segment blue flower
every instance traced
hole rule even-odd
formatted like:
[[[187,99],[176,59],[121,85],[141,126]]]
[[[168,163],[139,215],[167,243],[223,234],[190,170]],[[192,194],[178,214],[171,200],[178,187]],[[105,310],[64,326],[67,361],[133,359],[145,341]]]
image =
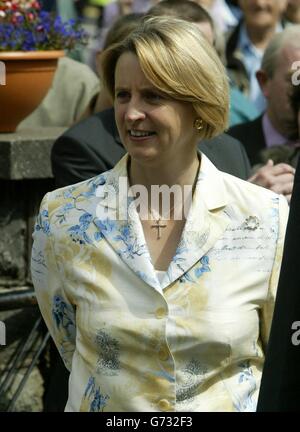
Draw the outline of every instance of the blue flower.
[[[94,235],[94,238],[96,242],[97,242],[103,239],[103,236],[101,232],[97,231]]]
[[[103,411],[103,410],[107,403],[106,401],[110,398],[108,397],[110,396],[106,395],[105,396],[100,393],[100,388],[98,388],[95,393],[94,396],[94,398],[90,406],[90,412],[96,412]]]
[[[93,217],[92,216],[91,214],[87,212],[80,216],[79,220],[79,224],[77,224],[69,228],[68,231],[70,233],[71,237],[74,242],[78,242],[80,244],[86,244],[84,243],[92,244],[92,241],[86,232],[89,227]]]
[[[65,329],[69,336],[73,336],[75,332],[74,313],[73,309],[69,306],[68,306],[62,296],[56,295],[53,297],[52,316],[54,321],[58,329],[62,328]]]
[[[92,220],[93,216],[89,213],[85,212],[79,219],[79,220],[81,227],[83,230],[87,230]]]
[[[131,234],[130,233],[130,229],[128,225],[124,225],[120,230],[120,235],[116,236],[115,239],[117,241],[121,241],[125,243],[128,243],[130,239]]]
[[[107,234],[109,233],[113,233],[116,229],[116,222],[112,220],[107,218],[108,219],[102,220],[102,221],[98,219],[96,220],[95,221],[96,226],[102,231],[106,232]]]
[[[209,258],[208,256],[204,256],[200,259],[200,263],[202,264],[202,267],[199,267],[195,269],[195,275],[198,279],[199,278],[206,272],[210,272],[211,271],[209,265]]]
[[[38,216],[36,221],[35,230],[37,231],[41,231],[48,236],[50,235],[50,224],[48,218],[48,211],[46,210],[42,210]]]
[[[103,412],[105,405],[106,407],[107,401],[111,398],[107,395],[103,395],[100,391],[100,387],[96,388],[95,378],[91,376],[88,381],[84,394],[84,397],[89,399],[89,401],[92,397],[92,401],[90,405],[90,412],[97,412],[101,411]]]
[[[72,192],[74,191],[71,189],[67,189],[63,194],[64,198],[73,198]]]
[[[11,10],[10,6],[4,6],[5,18],[1,17],[0,36],[0,51],[23,50],[29,51],[38,50],[72,49],[78,44],[85,45],[88,40],[88,35],[84,30],[80,28],[80,21],[70,20],[64,23],[60,17],[48,12],[29,7],[25,10],[20,6],[19,10],[15,11]]]
[[[84,394],[85,399],[88,395],[89,398],[95,391],[95,379],[94,377],[90,377]]]

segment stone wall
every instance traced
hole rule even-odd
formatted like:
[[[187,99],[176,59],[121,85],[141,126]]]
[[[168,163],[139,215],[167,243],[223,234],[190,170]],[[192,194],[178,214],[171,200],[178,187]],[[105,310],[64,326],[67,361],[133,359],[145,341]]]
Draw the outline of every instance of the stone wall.
[[[28,308],[16,309],[16,299],[20,293],[26,292],[32,288],[29,266],[33,226],[40,202],[45,193],[54,188],[54,181],[51,169],[50,156],[52,146],[56,138],[62,133],[63,129],[52,128],[33,131],[24,131],[20,133],[6,134],[0,134],[0,262],[0,320],[6,324],[6,346],[0,346],[0,410],[5,410],[36,351],[35,345],[30,348],[24,364],[16,367],[15,374],[15,384],[11,386],[10,390],[1,394],[1,384],[13,360],[18,345],[24,344],[27,337],[39,314],[37,307],[30,306],[32,301],[28,302]],[[40,368],[35,367],[32,372],[13,409],[17,411],[42,411],[43,377]],[[37,335],[37,347],[41,342],[43,335]],[[14,302],[10,297],[10,293],[14,293]],[[4,302],[4,298],[9,301]]]

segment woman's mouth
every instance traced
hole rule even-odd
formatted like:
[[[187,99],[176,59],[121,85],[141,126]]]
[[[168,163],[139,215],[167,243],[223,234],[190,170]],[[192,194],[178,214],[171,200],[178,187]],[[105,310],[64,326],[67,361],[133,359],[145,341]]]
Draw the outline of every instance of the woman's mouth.
[[[128,133],[131,138],[138,139],[143,139],[148,138],[156,134],[156,133],[152,131],[140,130],[131,129],[127,131],[129,132]]]

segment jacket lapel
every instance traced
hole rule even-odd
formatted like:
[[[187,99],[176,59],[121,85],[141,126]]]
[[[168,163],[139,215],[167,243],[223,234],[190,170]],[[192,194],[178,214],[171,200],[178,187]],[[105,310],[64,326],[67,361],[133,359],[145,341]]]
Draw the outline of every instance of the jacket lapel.
[[[221,236],[229,224],[230,220],[225,210],[229,200],[223,180],[221,172],[215,167],[203,153],[201,153],[201,166],[197,182],[191,207],[188,214],[182,237],[175,254],[171,262],[166,275],[162,282],[162,288],[166,287],[177,279],[182,277],[194,264],[203,258]]]
[[[137,274],[141,279],[154,288],[161,291],[161,287],[157,278],[146,243],[142,227],[134,202],[132,195],[130,195],[128,187],[127,164],[128,157],[126,154],[112,170],[108,172],[107,176],[104,183],[98,186],[96,194],[97,198],[95,202],[97,203],[96,208],[92,209],[95,214],[94,224],[99,233],[99,237],[104,237],[123,261],[127,264],[129,268]]]
[[[95,198],[91,200],[89,212],[97,215],[93,220],[99,238],[105,238],[123,261],[146,283],[159,291],[166,287],[182,276],[212,248],[215,243],[222,235],[230,221],[225,211],[228,199],[221,172],[213,165],[205,155],[201,154],[201,166],[196,186],[192,204],[179,245],[161,285],[158,281],[145,240],[142,226],[132,197],[128,191],[127,162],[129,156],[125,155],[117,165],[97,182],[97,189]]]

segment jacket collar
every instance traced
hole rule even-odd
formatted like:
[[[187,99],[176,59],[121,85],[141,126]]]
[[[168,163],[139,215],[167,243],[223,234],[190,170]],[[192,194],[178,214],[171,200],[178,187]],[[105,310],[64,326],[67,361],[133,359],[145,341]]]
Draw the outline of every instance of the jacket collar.
[[[192,204],[186,222],[180,242],[166,274],[161,284],[160,284],[156,275],[146,243],[141,223],[132,197],[128,192],[128,184],[127,169],[128,155],[125,155],[113,169],[107,173],[106,180],[98,185],[93,212],[96,216],[94,223],[100,235],[107,240],[122,260],[145,282],[159,291],[183,276],[195,263],[201,259],[221,236],[230,221],[224,210],[229,201],[222,175],[203,153],[201,155],[201,165],[197,181]]]

